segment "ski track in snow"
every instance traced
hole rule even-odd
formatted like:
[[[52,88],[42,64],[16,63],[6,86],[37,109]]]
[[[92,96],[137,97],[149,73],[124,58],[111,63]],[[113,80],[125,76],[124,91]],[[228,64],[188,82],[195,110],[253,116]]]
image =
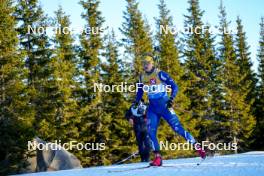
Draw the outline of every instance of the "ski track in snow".
[[[29,174],[25,174],[22,176],[264,176],[264,152],[249,152],[247,153],[230,155],[220,156],[216,156],[202,161],[200,165],[196,165],[202,160],[200,158],[174,159],[176,160],[164,160],[162,164],[166,167],[159,167],[141,168],[148,165],[148,163],[139,163],[127,164],[112,166],[105,166],[77,169],[60,171],[50,172],[42,172]],[[142,169],[135,169],[140,168]]]

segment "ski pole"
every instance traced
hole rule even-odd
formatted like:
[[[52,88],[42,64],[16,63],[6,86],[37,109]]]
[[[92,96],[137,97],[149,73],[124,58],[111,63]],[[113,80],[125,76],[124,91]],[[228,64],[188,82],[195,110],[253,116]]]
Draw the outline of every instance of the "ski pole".
[[[128,160],[132,159],[132,158],[137,156],[139,153],[138,151],[131,154],[131,155],[126,158],[124,158],[124,159],[113,164],[114,165],[118,165],[123,163]]]

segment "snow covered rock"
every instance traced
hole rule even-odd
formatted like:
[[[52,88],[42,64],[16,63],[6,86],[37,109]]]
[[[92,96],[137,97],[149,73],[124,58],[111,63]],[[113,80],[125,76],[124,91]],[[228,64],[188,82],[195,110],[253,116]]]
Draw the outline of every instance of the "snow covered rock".
[[[35,153],[34,156],[28,159],[29,165],[26,171],[24,172],[35,172],[52,171],[65,170],[67,169],[82,168],[81,164],[77,157],[72,154],[61,147],[57,144],[53,143],[48,143],[37,137],[33,139],[33,140],[36,146],[41,146],[38,144],[40,144],[46,149],[42,150],[37,149],[36,151],[32,151]]]

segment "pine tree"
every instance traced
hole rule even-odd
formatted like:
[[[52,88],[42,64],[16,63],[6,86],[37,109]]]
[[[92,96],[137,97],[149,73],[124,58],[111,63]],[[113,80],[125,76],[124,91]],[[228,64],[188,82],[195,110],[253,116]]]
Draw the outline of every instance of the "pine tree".
[[[156,36],[156,38],[159,44],[160,48],[160,54],[159,67],[169,73],[172,74],[174,73],[176,75],[171,75],[176,79],[174,80],[180,80],[181,76],[182,74],[183,76],[183,70],[180,66],[179,57],[179,52],[175,41],[177,36],[171,33],[170,32],[166,33],[162,31],[159,31]],[[173,27],[172,18],[169,14],[170,12],[167,8],[164,0],[161,0],[159,5],[158,6],[160,12],[159,18],[156,18],[156,23],[158,30],[162,25],[164,29],[165,28],[168,27],[168,28],[172,28]],[[174,71],[177,71],[177,76],[175,73]],[[174,67],[171,66],[173,65]]]
[[[70,32],[65,30],[70,27],[70,23],[69,16],[65,15],[61,6],[55,13],[55,19],[53,19],[53,25],[57,30],[53,39],[54,45],[54,56],[50,62],[50,66],[53,71],[52,77],[58,92],[55,104],[56,111],[55,118],[55,126],[54,128],[56,135],[57,140],[61,140],[63,143],[73,141],[77,141],[78,137],[78,130],[77,125],[80,121],[78,114],[78,108],[77,101],[74,94],[78,86],[75,80],[77,73],[75,53],[75,49],[73,44],[74,40]]]
[[[38,69],[38,63],[43,62],[44,65],[48,62],[46,56],[44,60],[40,60],[40,56],[44,53],[46,53],[46,50],[40,48],[47,46],[47,37],[42,29],[44,29],[48,26],[46,16],[45,18],[44,13],[38,3],[38,0],[18,0],[16,7],[16,18],[19,24],[17,29],[19,36],[20,46],[20,50],[26,53],[26,65],[29,71],[28,80],[28,84],[33,87],[37,86],[36,80],[37,81],[38,74],[40,71],[45,72]],[[41,29],[39,31],[36,29]]]
[[[256,118],[256,127],[254,133],[255,137],[254,135],[255,141],[253,147],[257,149],[261,149],[262,151],[264,144],[263,140],[264,138],[263,132],[264,128],[264,17],[261,18],[260,29],[260,35],[259,44],[258,55],[257,55],[259,63],[258,69],[258,73],[259,83],[257,89],[257,93],[255,106],[256,108],[255,112]]]
[[[211,34],[209,30],[211,26],[207,24],[205,29],[206,29],[204,36],[204,44],[205,52],[204,54],[206,59],[209,64],[207,68],[206,72],[208,79],[208,86],[207,84],[208,96],[207,100],[208,102],[208,112],[206,116],[207,121],[203,121],[205,127],[202,132],[201,132],[205,139],[215,143],[217,143],[222,137],[218,132],[221,128],[220,122],[221,116],[221,110],[222,104],[221,100],[223,99],[222,94],[222,84],[221,80],[222,62],[216,55],[215,37]]]
[[[183,53],[185,60],[186,73],[185,77],[187,85],[186,94],[191,101],[189,108],[190,111],[192,111],[192,118],[191,122],[196,128],[192,131],[196,137],[199,136],[199,139],[205,139],[207,135],[208,131],[207,129],[210,124],[208,118],[212,114],[211,109],[212,97],[209,93],[209,88],[212,88],[213,81],[211,77],[213,68],[215,65],[215,55],[213,47],[213,39],[207,31],[206,35],[203,29],[204,25],[202,21],[202,17],[204,12],[200,9],[198,0],[189,0],[190,7],[188,9],[189,15],[185,15],[185,20],[184,25],[186,29],[188,29],[184,35],[183,41],[185,46]]]
[[[240,67],[240,73],[243,78],[243,80],[241,82],[241,86],[242,90],[241,91],[247,94],[247,103],[252,106],[254,102],[255,92],[256,83],[255,74],[252,70],[252,68],[253,64],[252,64],[250,56],[249,47],[247,44],[246,39],[246,35],[244,31],[241,19],[238,17],[236,21],[237,25],[237,32],[235,40],[236,49],[237,57],[237,63]]]
[[[18,0],[17,2],[15,15],[18,22],[17,30],[20,43],[20,51],[25,53],[25,63],[27,70],[28,68],[27,85],[28,91],[30,95],[30,105],[34,110],[36,122],[34,125],[37,131],[37,135],[45,140],[51,140],[55,138],[55,130],[53,130],[55,123],[56,106],[55,104],[58,92],[57,88],[54,81],[51,77],[53,71],[50,66],[52,52],[50,48],[50,42],[48,37],[45,31],[49,25],[47,18],[44,13],[39,4],[37,0]]]
[[[100,11],[98,10],[99,2],[98,0],[83,0],[79,2],[83,7],[85,11],[82,14],[83,19],[86,21],[85,29],[90,29],[93,31],[84,31],[80,37],[81,46],[80,57],[83,71],[82,74],[84,78],[82,87],[83,87],[81,98],[81,117],[82,119],[80,129],[81,127],[81,131],[80,138],[82,143],[94,142],[95,143],[106,143],[109,137],[109,133],[108,126],[110,120],[110,116],[103,111],[103,104],[102,95],[99,90],[94,91],[94,87],[96,83],[100,83],[101,80],[100,75],[101,68],[100,67],[100,51],[103,47],[102,38],[100,31],[102,29],[104,20],[102,16]],[[92,165],[100,165],[110,163],[104,156],[107,149],[104,152],[95,150],[91,151],[83,150],[81,156],[83,166]]]
[[[240,74],[242,78],[240,88],[243,93],[246,97],[246,102],[250,107],[250,114],[253,115],[254,113],[254,109],[255,109],[254,105],[256,94],[256,82],[257,82],[256,78],[256,74],[252,71],[252,67],[253,65],[251,61],[250,55],[249,48],[246,41],[246,34],[244,31],[241,19],[238,16],[236,21],[237,25],[237,32],[235,40],[236,41],[235,43],[236,47],[235,47],[237,55],[237,63],[240,68]],[[247,146],[249,146],[252,141],[247,140]]]
[[[111,122],[109,122],[109,129],[111,132],[110,138],[108,140],[108,145],[110,152],[107,158],[111,159],[112,163],[120,160],[120,158],[124,158],[129,155],[136,150],[136,145],[135,140],[132,135],[133,131],[129,126],[130,126],[125,117],[125,112],[128,108],[128,104],[123,92],[119,92],[116,90],[113,92],[109,92],[103,93],[102,98],[103,96],[104,102],[104,110],[106,113],[111,115]],[[123,61],[120,58],[118,51],[118,45],[114,31],[113,31],[106,36],[105,51],[103,55],[106,60],[102,67],[103,69],[103,81],[105,85],[109,85],[111,86],[116,85],[120,85],[125,80],[124,77]]]
[[[131,59],[132,58],[133,67],[131,69],[133,72],[131,76],[133,78],[135,78],[131,81],[136,81],[138,77],[140,72],[142,71],[141,60],[143,54],[152,52],[152,40],[149,32],[150,28],[147,24],[145,20],[143,20],[142,15],[138,8],[138,2],[135,0],[126,0],[127,4],[126,10],[123,17],[125,21],[125,22],[122,23],[122,28],[120,28],[121,33],[126,37],[122,39],[122,42],[125,47],[127,55],[128,53]]]
[[[33,117],[32,109],[28,105],[30,101],[23,82],[25,78],[26,71],[23,67],[23,60],[22,53],[17,51],[18,40],[17,39],[17,33],[15,30],[15,19],[13,16],[14,8],[11,0],[3,0],[0,4],[0,139],[1,137],[0,146],[0,151],[1,155],[0,160],[0,174],[2,175],[19,173],[18,172],[27,165],[26,158],[28,156],[27,149],[27,142],[33,138],[34,134],[34,130],[32,129]]]
[[[186,88],[186,84],[183,79],[184,73],[184,69],[180,62],[179,58],[179,54],[178,47],[176,43],[176,38],[177,36],[169,32],[167,33],[164,31],[159,31],[160,27],[167,28],[173,28],[172,18],[169,13],[171,12],[168,10],[164,0],[160,0],[160,2],[158,6],[159,10],[159,16],[156,21],[157,28],[159,32],[155,35],[158,42],[160,49],[158,67],[162,70],[168,73],[175,81],[179,87],[179,91],[174,104],[174,108],[182,123],[184,127],[191,131],[195,128],[188,122],[190,118],[190,113],[185,112],[188,108],[190,101],[184,93]],[[168,130],[170,127],[165,123],[161,123],[161,128],[159,131],[159,136],[162,141],[166,141],[173,142],[178,141],[185,142],[181,138],[177,137],[175,140],[175,134],[172,130],[168,135]],[[179,154],[182,155],[186,155],[186,151]],[[172,156],[171,150],[168,156]],[[178,150],[176,153],[177,154]]]
[[[225,9],[223,6],[222,1],[219,8],[220,10],[220,30],[221,34],[220,51],[220,57],[223,61],[224,66],[223,67],[222,77],[224,101],[224,105],[222,109],[222,125],[226,129],[222,131],[224,134],[226,142],[231,142],[238,143],[240,147],[246,145],[246,141],[250,136],[254,127],[255,123],[254,117],[252,116],[250,106],[246,101],[247,96],[244,92],[240,92],[242,79],[240,73],[240,68],[237,62],[238,58],[236,56],[233,39],[229,32],[227,19]]]

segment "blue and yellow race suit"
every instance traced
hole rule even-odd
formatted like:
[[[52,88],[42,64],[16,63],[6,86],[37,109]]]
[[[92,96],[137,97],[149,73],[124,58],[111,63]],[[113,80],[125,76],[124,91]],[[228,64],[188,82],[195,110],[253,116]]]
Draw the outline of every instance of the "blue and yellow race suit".
[[[169,99],[167,92],[169,86],[171,90],[170,99],[174,99],[178,91],[178,86],[170,76],[165,72],[155,68],[151,73],[144,73],[140,75],[140,78],[138,83],[137,88],[136,102],[139,102],[142,98],[144,92],[147,92],[148,97],[149,101],[149,104],[147,112],[147,121],[148,131],[150,138],[152,142],[153,150],[159,152],[160,148],[157,138],[157,130],[161,116],[166,120],[173,130],[179,134],[189,142],[193,144],[196,142],[192,135],[183,128],[177,116],[172,108],[167,109],[167,103]]]

